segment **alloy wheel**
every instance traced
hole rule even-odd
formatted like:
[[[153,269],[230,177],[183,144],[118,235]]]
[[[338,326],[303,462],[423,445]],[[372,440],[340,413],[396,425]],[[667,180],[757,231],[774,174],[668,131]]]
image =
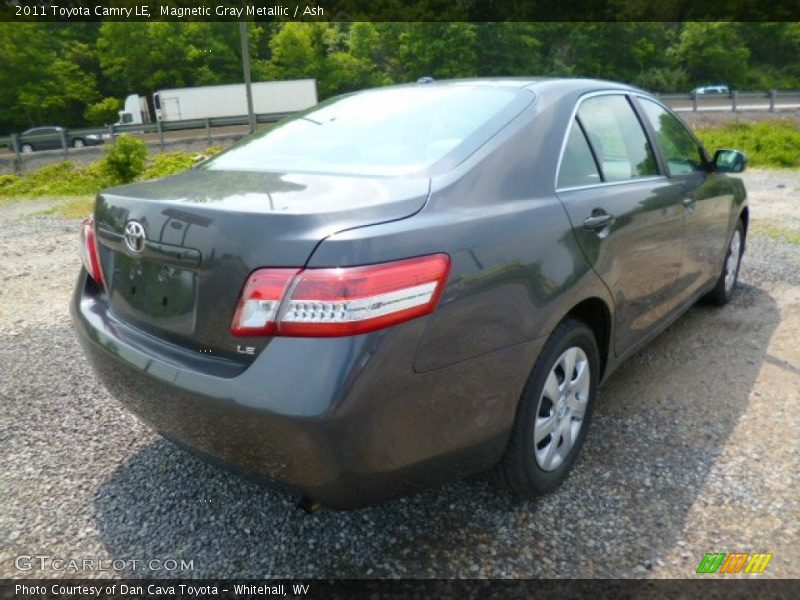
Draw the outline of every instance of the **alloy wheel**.
[[[589,360],[585,352],[579,346],[572,346],[562,353],[555,362],[548,375],[538,403],[534,426],[534,451],[537,464],[543,471],[553,471],[565,462],[577,439],[582,427],[590,392],[591,376]]]

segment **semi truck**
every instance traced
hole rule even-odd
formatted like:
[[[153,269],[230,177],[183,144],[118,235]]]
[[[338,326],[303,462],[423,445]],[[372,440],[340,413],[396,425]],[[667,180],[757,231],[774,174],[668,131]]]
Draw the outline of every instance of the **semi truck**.
[[[156,119],[163,122],[245,115],[248,113],[245,83],[160,90],[153,93],[152,98]],[[290,113],[308,108],[318,103],[316,79],[300,79],[296,80],[261,82],[252,84],[253,105],[255,114],[267,114]],[[151,112],[146,98],[137,94],[133,94],[126,97],[124,109],[120,111],[118,124],[138,124],[152,122]]]

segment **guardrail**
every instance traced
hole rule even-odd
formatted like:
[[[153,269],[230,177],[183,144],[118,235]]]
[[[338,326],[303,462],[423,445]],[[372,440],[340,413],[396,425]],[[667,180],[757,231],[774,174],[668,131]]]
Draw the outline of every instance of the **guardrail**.
[[[23,135],[13,134],[0,138],[0,148],[7,147],[15,154],[15,170],[23,154],[28,154],[23,151],[24,145],[46,142],[53,146],[50,150],[60,150],[66,160],[70,153],[78,149],[72,143],[77,139],[89,141],[88,146],[112,140],[121,134],[158,134],[161,150],[165,145],[165,133],[184,130],[203,130],[210,145],[212,141],[212,129],[220,127],[241,126],[249,125],[248,114],[239,116],[184,120],[123,125],[115,124],[103,127],[71,129],[63,129],[57,133],[40,135]],[[294,113],[271,113],[256,115],[256,123],[260,124],[276,122]]]
[[[659,99],[674,110],[699,112],[706,111],[716,111],[767,110],[771,112],[789,109],[793,110],[800,109],[800,91],[788,91],[770,90],[766,92],[754,92],[734,90],[727,94],[658,94]]]

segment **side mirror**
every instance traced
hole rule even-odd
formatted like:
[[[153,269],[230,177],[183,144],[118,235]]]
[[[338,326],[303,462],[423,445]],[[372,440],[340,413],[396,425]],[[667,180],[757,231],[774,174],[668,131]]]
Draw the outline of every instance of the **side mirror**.
[[[744,171],[747,165],[748,160],[746,155],[739,151],[731,149],[721,149],[716,151],[713,162],[716,171],[726,173],[739,173]]]

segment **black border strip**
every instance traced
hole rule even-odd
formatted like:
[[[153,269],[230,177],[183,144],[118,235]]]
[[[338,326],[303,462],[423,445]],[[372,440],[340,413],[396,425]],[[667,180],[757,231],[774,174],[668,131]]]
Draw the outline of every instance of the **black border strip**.
[[[20,600],[75,600],[89,598],[104,600],[130,600],[134,598],[161,600],[176,598],[198,600],[237,600],[241,598],[263,598],[345,599],[468,598],[492,599],[541,598],[615,598],[652,598],[660,600],[668,598],[783,599],[794,599],[800,596],[800,580],[776,580],[728,577],[717,575],[701,575],[694,579],[612,580],[589,580],[568,579],[560,580],[500,580],[482,579],[374,580],[366,579],[290,580],[286,579],[264,580],[174,580],[40,579],[0,580],[0,598]],[[234,591],[236,585],[249,586],[243,594]],[[266,586],[274,591],[267,593],[254,590],[259,586]],[[305,593],[296,593],[297,586],[307,586]],[[141,593],[130,588],[141,587]],[[125,585],[128,593],[120,593]],[[152,593],[158,588],[161,593]]]
[[[34,0],[0,0],[0,21],[9,22],[37,21],[71,22],[107,20],[116,21],[230,21],[251,20],[263,22],[283,20],[341,22],[364,21],[391,21],[406,22],[437,21],[491,22],[500,21],[579,22],[620,22],[643,21],[659,22],[700,21],[776,22],[783,21],[800,21],[800,0],[728,0],[724,2],[713,0],[306,0]],[[317,9],[316,13],[304,9]]]

